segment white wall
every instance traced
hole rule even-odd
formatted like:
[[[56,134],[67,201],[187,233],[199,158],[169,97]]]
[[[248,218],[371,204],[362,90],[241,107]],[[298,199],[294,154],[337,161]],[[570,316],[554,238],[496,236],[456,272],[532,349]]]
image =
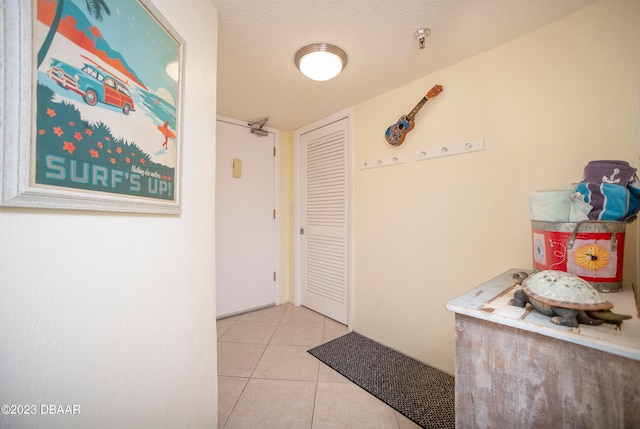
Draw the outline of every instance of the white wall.
[[[360,104],[354,107],[355,161],[355,238],[355,307],[354,330],[453,374],[454,368],[454,315],[445,310],[446,302],[512,267],[531,268],[531,241],[527,199],[535,190],[560,187],[579,181],[588,161],[596,159],[621,159],[638,167],[638,135],[640,80],[640,1],[607,0],[596,4],[499,47]],[[416,125],[400,148],[389,147],[384,140],[384,130],[402,114],[406,114],[436,82],[444,86],[443,94],[427,103],[416,117]],[[415,162],[415,151],[484,137],[486,150],[475,153]],[[624,279],[627,287],[638,280],[638,230],[636,221],[628,230]],[[406,164],[360,171],[358,166],[364,161],[392,156],[404,152],[409,160]]]
[[[184,138],[182,175],[183,209],[181,216],[163,216],[42,210],[0,209],[0,404],[31,404],[80,405],[80,415],[0,416],[0,428],[177,428],[216,427],[217,410],[217,371],[215,317],[214,214],[217,12],[208,0],[153,0],[154,4],[186,41],[186,79],[184,103]]]

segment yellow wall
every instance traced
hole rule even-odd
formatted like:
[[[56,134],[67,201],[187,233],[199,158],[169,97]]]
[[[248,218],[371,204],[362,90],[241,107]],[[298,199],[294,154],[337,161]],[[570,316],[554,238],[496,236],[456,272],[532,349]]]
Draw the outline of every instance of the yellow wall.
[[[639,167],[638,104],[640,73],[640,1],[606,1],[592,6],[492,50],[354,106],[354,213],[355,217],[354,244],[354,330],[448,372],[454,373],[454,317],[444,306],[450,300],[511,267],[531,268],[531,245],[527,198],[536,190],[561,187],[579,181],[588,160],[618,158]],[[384,130],[415,105],[426,91],[438,82],[444,86],[443,94],[429,102],[416,116],[416,126],[400,148],[391,148],[384,142]],[[485,151],[415,162],[415,151],[484,137]],[[624,285],[638,284],[638,222],[627,229]],[[360,162],[403,153],[409,158],[406,164],[360,171]]]
[[[280,245],[280,279],[279,283],[280,293],[280,303],[293,302],[294,298],[294,243],[293,245],[295,224],[294,177],[294,139],[293,132],[289,131],[286,132],[280,131],[280,175],[279,196],[280,203],[279,207]]]

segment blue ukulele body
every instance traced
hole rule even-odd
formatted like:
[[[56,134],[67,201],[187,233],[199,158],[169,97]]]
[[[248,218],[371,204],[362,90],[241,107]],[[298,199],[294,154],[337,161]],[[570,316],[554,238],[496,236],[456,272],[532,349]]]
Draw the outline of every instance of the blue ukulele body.
[[[388,143],[392,146],[398,146],[402,144],[408,132],[415,127],[415,121],[409,119],[407,115],[403,115],[395,124],[387,128],[385,133],[385,137]]]

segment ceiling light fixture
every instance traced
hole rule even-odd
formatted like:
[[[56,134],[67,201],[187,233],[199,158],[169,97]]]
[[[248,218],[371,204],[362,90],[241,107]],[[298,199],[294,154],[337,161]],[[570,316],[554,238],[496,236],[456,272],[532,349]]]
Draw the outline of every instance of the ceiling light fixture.
[[[347,56],[345,52],[337,46],[325,43],[316,43],[301,48],[295,55],[294,61],[297,67],[304,75],[313,80],[320,81],[325,81],[333,78],[338,75],[347,64]]]

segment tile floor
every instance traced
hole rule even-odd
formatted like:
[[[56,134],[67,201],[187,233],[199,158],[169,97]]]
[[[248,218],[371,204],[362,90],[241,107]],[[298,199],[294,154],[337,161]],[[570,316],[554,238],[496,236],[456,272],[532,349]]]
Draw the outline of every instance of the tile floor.
[[[366,429],[376,428],[415,429],[420,427],[307,353],[308,349],[348,333],[347,327],[309,309],[288,304],[284,304],[217,321],[219,402],[218,429],[321,429],[325,428]]]

